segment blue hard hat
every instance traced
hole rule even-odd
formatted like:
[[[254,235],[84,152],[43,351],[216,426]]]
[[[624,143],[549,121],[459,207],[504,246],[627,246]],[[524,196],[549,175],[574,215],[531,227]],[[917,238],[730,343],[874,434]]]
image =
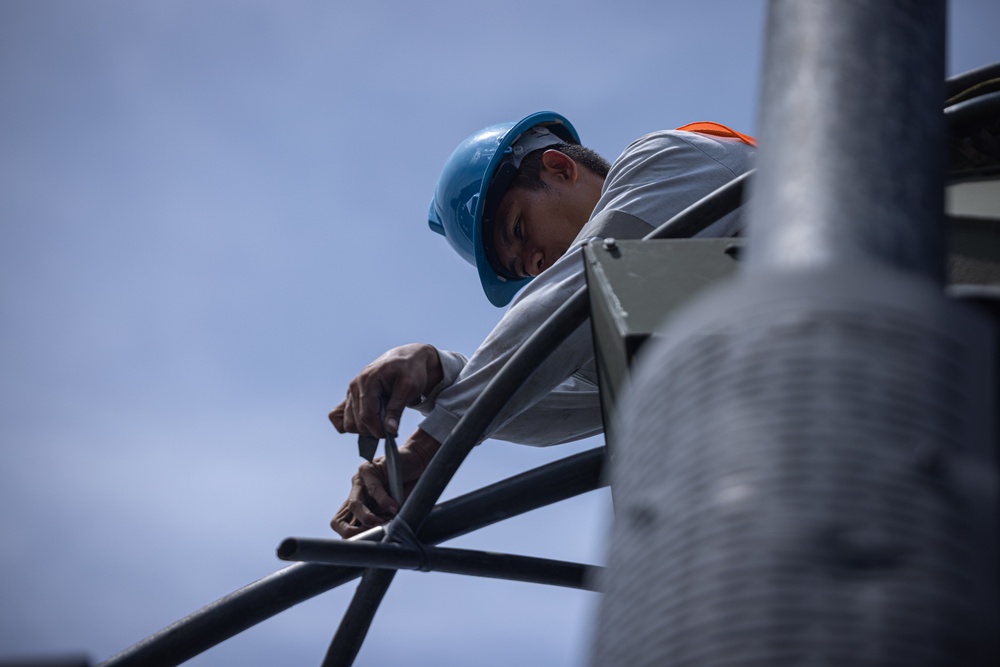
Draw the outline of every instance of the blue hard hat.
[[[477,267],[484,292],[491,303],[499,307],[506,306],[531,278],[515,279],[506,277],[497,272],[490,262],[484,240],[491,242],[491,236],[483,226],[488,198],[494,208],[509,185],[524,155],[534,150],[558,143],[580,144],[576,130],[566,118],[554,112],[538,112],[515,123],[502,123],[488,127],[470,136],[457,147],[445,164],[437,183],[428,216],[430,229],[445,236],[459,255]],[[485,216],[489,225],[491,214]]]

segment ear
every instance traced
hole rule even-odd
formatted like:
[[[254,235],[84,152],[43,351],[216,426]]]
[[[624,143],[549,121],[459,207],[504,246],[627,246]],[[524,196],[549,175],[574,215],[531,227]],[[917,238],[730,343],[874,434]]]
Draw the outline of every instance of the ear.
[[[578,166],[574,160],[565,154],[555,149],[550,149],[543,152],[541,160],[544,172],[553,178],[564,181],[569,184],[575,183],[579,174],[578,170]]]

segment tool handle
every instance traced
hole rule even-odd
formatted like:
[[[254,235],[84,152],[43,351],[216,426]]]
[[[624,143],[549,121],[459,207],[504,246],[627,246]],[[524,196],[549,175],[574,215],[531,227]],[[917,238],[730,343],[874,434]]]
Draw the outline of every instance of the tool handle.
[[[389,492],[393,499],[402,506],[404,500],[402,466],[394,436],[389,432],[384,423],[385,415],[386,400],[384,396],[380,401],[380,419],[385,438],[385,453],[389,482]]]

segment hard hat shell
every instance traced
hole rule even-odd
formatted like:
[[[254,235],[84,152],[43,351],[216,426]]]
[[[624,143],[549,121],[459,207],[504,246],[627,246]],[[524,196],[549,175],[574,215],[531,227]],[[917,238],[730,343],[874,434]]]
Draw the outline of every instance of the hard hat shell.
[[[430,228],[445,237],[458,254],[477,267],[483,289],[490,302],[497,307],[505,307],[530,279],[510,279],[498,274],[489,262],[483,240],[483,217],[489,188],[504,157],[512,152],[512,147],[520,136],[533,127],[542,126],[565,143],[580,144],[579,137],[574,127],[566,118],[554,112],[545,111],[533,114],[516,123],[500,123],[476,132],[461,143],[448,159],[438,180],[428,214]]]

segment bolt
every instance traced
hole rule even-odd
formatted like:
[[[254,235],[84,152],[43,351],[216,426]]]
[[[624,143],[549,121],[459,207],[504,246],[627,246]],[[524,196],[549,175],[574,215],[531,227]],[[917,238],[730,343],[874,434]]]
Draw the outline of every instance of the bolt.
[[[604,239],[603,243],[605,250],[612,251],[617,248],[617,242],[615,238],[608,237]]]

